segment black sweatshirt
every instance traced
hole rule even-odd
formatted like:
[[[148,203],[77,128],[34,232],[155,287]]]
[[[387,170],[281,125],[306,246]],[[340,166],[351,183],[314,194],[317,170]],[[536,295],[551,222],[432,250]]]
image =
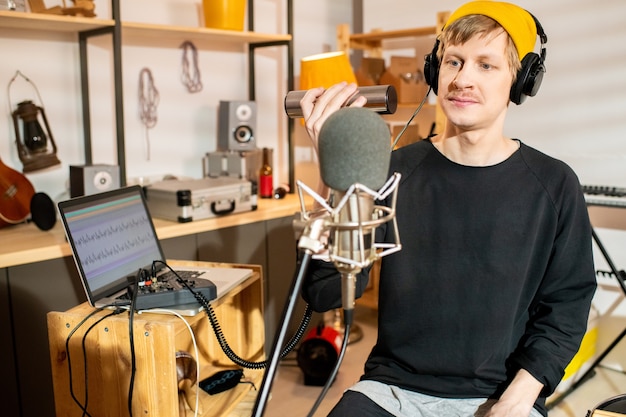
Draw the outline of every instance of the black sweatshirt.
[[[564,374],[564,369],[576,353],[586,329],[589,310],[596,285],[592,255],[591,229],[585,202],[577,177],[567,165],[521,143],[518,151],[501,163],[486,167],[463,166],[446,159],[427,139],[399,149],[392,154],[390,171],[403,175],[398,190],[396,213],[402,251],[383,257],[380,273],[378,339],[365,365],[363,379],[374,380],[430,395],[457,398],[498,396],[522,367],[545,385],[536,406],[545,416],[545,397],[552,393]],[[340,277],[331,263],[313,261],[303,287],[303,296],[316,312],[340,306]],[[392,228],[379,227],[376,241],[389,241]],[[365,269],[359,276],[356,293],[361,294],[369,279]]]

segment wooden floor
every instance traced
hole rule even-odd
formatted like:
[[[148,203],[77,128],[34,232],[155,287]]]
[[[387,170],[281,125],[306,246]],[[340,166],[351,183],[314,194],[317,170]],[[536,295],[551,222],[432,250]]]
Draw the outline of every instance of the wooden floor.
[[[321,391],[321,387],[305,385],[302,371],[297,365],[294,358],[286,358],[280,365],[273,383],[271,395],[263,413],[265,417],[307,416]],[[349,345],[337,378],[335,382],[316,411],[315,416],[325,416],[341,396],[343,391],[357,381],[362,372],[362,368],[376,337],[376,312],[363,307],[357,306],[355,318],[363,333],[363,338],[359,341]],[[623,372],[604,368],[600,365],[591,379],[581,385],[550,411],[549,417],[585,417],[587,412],[606,400],[617,395],[626,394],[626,376]]]

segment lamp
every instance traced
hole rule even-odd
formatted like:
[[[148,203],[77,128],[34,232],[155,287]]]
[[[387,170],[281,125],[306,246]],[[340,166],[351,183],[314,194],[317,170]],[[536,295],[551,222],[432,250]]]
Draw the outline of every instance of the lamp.
[[[23,165],[23,172],[30,172],[61,164],[56,155],[57,150],[43,107],[35,105],[31,100],[24,100],[18,104],[17,108],[12,114],[18,151],[18,155]],[[10,92],[11,85],[19,75],[21,76],[34,87],[40,102],[42,102],[38,89],[31,80],[26,77],[19,70],[11,80],[8,87],[9,97],[9,104],[11,107]],[[44,129],[39,121],[43,122]]]
[[[319,87],[329,88],[333,85],[343,81],[350,83],[356,83],[356,77],[349,61],[347,54],[342,51],[336,51],[308,56],[301,59],[300,89],[303,90]]]
[[[328,88],[340,82],[356,83],[356,77],[346,53],[342,51],[335,51],[308,56],[301,59],[300,89],[303,90],[320,87]],[[343,335],[342,318],[342,309],[337,308],[324,314],[324,324]],[[355,322],[349,336],[349,343],[354,343],[361,339],[363,335],[362,330]]]

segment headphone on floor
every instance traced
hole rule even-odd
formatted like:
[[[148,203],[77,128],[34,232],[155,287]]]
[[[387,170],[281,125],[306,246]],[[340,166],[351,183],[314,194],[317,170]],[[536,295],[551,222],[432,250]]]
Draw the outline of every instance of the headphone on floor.
[[[537,30],[537,34],[540,38],[541,46],[540,54],[532,52],[528,53],[521,61],[521,68],[518,72],[516,80],[512,86],[510,92],[510,100],[516,104],[520,104],[529,96],[535,96],[539,89],[546,69],[544,64],[546,55],[545,45],[547,42],[547,37],[540,23],[533,15],[529,13],[535,22]],[[426,55],[424,59],[424,75],[426,81],[436,95],[438,91],[438,82],[439,68],[440,64],[437,55],[440,43],[440,39],[438,37],[431,53]]]

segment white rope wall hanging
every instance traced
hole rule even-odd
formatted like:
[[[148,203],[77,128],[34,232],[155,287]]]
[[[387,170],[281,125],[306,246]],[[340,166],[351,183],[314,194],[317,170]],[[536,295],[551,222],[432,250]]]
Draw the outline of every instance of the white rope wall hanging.
[[[157,109],[159,102],[159,93],[154,84],[154,79],[151,72],[148,68],[144,68],[140,71],[139,80],[138,96],[139,102],[139,111],[140,119],[145,128],[146,152],[146,160],[150,161],[150,143],[148,131],[156,125],[157,121]]]
[[[190,41],[186,41],[181,44],[181,48],[183,49],[182,62],[182,69],[181,80],[187,89],[189,93],[195,93],[201,91],[203,87],[201,80],[201,76],[198,64],[198,53],[194,44]]]

